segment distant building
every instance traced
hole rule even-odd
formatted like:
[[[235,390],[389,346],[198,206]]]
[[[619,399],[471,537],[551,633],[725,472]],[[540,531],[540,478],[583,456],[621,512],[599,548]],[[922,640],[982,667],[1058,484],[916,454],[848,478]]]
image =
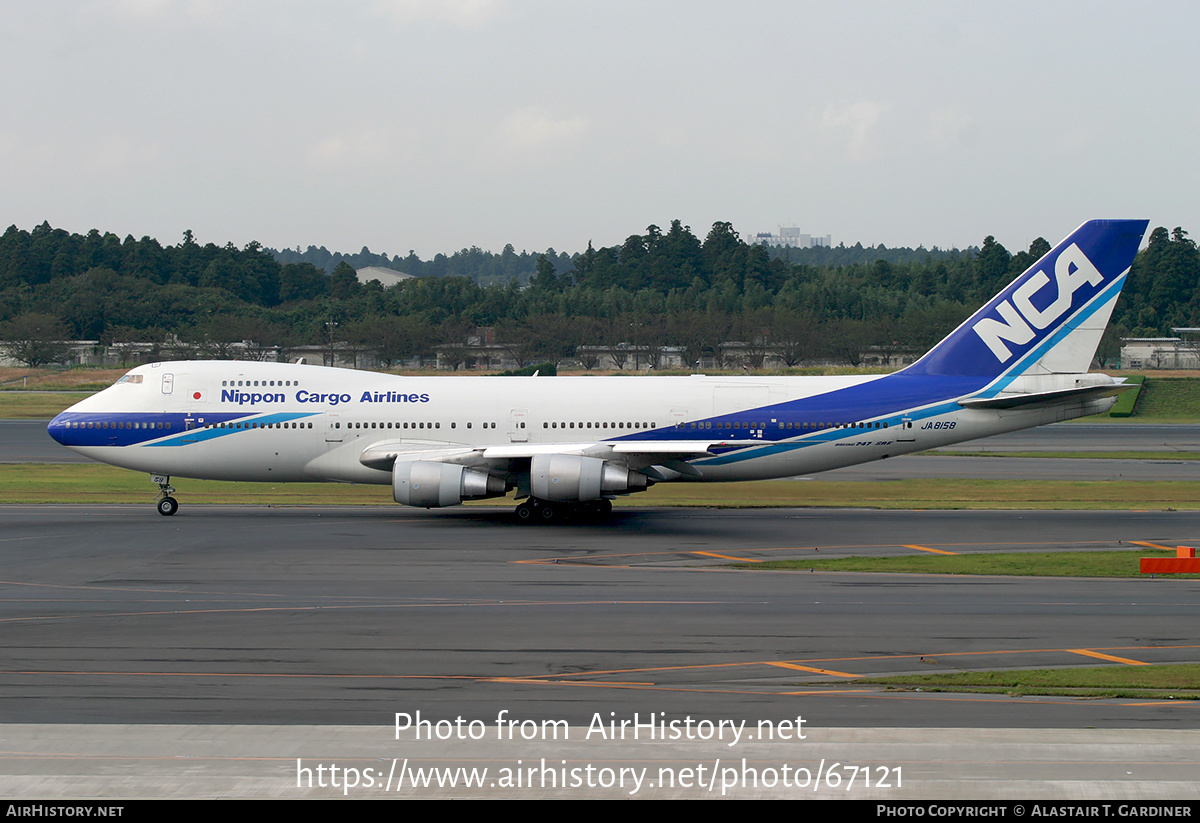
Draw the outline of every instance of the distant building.
[[[518,369],[519,365],[507,348],[500,344],[479,342],[479,338],[473,336],[466,344],[445,344],[435,348],[436,359],[435,368],[446,371],[469,370],[478,370],[497,371]]]
[[[588,369],[621,370],[642,370],[649,367],[678,369],[685,367],[685,349],[677,346],[659,346],[637,345],[623,342],[614,346],[584,345],[576,348],[576,357],[582,366]]]
[[[752,342],[728,341],[720,344],[715,351],[701,358],[700,368],[744,368],[750,371],[766,370],[780,370],[788,368],[786,343],[758,341]],[[858,365],[866,367],[878,367],[896,369],[902,368],[913,363],[923,354],[924,350],[896,347],[870,346],[860,351]],[[807,367],[843,368],[848,364],[844,359],[833,357],[820,358],[807,358],[795,365]]]
[[[819,246],[832,247],[831,235],[817,236],[801,233],[799,227],[791,227],[779,226],[778,233],[760,232],[753,237],[752,244],[789,247],[796,248],[807,248]]]
[[[389,268],[376,266],[371,266],[355,270],[358,282],[365,284],[372,280],[378,280],[385,289],[395,284],[416,277],[413,275]]]
[[[1179,327],[1170,329],[1180,337],[1146,338],[1122,338],[1121,357],[1121,369],[1146,369],[1163,370],[1186,369],[1191,370],[1200,369],[1200,328]]]

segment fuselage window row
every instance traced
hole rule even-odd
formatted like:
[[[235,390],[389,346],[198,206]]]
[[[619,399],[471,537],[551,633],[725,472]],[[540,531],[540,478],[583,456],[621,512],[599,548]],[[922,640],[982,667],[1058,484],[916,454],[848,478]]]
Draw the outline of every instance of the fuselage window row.
[[[888,422],[876,421],[874,422],[806,422],[802,423],[782,422],[777,425],[781,429],[821,430],[835,428],[885,429],[890,427]],[[766,423],[758,422],[745,423],[737,422],[716,422],[715,429],[765,429],[769,427]],[[713,429],[715,424],[710,421],[701,421],[689,423],[678,423],[676,428],[705,429]]]
[[[442,428],[442,422],[377,422],[347,421],[346,428]],[[479,423],[482,428],[496,428],[496,422]],[[334,428],[342,428],[342,422],[334,422]],[[450,428],[458,428],[458,422],[450,422]],[[312,423],[308,423],[308,428],[312,428]],[[471,424],[467,422],[467,428],[470,428]],[[524,423],[519,427],[524,428]]]
[[[298,428],[303,429],[312,429],[314,425],[310,422],[292,423],[242,423],[211,423],[205,424],[205,428],[232,429],[250,429],[273,428],[294,429]]]
[[[610,428],[621,429],[629,428],[634,429],[655,429],[657,424],[653,422],[648,423],[626,422],[543,422],[543,428],[584,429],[606,429]],[[520,426],[524,429],[524,423]]]
[[[299,381],[293,380],[256,380],[252,381],[248,380],[223,380],[221,384],[224,387],[256,387],[260,386],[265,387],[269,386],[274,387],[299,387]]]
[[[120,421],[116,422],[98,421],[74,421],[65,425],[69,428],[79,429],[171,429],[171,422],[126,422]]]
[[[543,429],[656,429],[656,422],[543,422]],[[74,421],[66,425],[71,428],[104,429],[171,429],[171,422]],[[883,429],[889,428],[889,422],[846,422],[780,423],[778,427],[790,429],[820,430],[834,428]],[[733,430],[742,429],[756,430],[768,428],[768,424],[761,422],[721,422],[702,421],[684,424],[679,422],[676,428]],[[441,422],[392,422],[362,422],[346,423],[347,428],[428,429],[441,429]],[[313,423],[275,423],[271,424],[247,423],[206,423],[204,428],[313,428]],[[484,428],[496,429],[496,422],[487,422],[480,424]],[[333,428],[341,428],[341,422],[334,422]],[[452,429],[458,427],[454,421],[448,425]],[[522,421],[517,427],[526,428]],[[468,422],[466,428],[472,428],[472,423]]]

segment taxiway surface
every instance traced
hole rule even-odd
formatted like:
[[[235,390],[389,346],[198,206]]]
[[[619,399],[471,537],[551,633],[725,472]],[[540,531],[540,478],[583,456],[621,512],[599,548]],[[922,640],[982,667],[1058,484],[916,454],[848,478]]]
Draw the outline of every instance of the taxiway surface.
[[[1200,581],[904,576],[752,571],[757,560],[942,551],[1129,550],[1131,563],[1149,546],[1197,545],[1200,512],[920,512],[813,509],[619,509],[609,524],[519,527],[507,506],[426,512],[395,507],[331,508],[189,507],[164,519],[149,506],[0,506],[0,753],[4,796],[343,796],[336,788],[299,789],[296,759],[334,755],[365,768],[387,754],[394,714],[420,712],[427,721],[564,721],[580,732],[598,717],[774,723],[803,717],[811,734],[807,745],[674,747],[649,754],[641,743],[569,749],[543,745],[456,749],[393,744],[391,753],[421,753],[425,763],[510,765],[520,756],[606,763],[670,762],[684,769],[736,754],[775,765],[800,757],[905,769],[906,787],[848,794],[826,785],[816,797],[1194,797],[1198,789],[1192,734],[1200,723],[1198,702],[893,692],[852,682],[855,676],[931,671],[1200,661]],[[1197,479],[1197,462],[912,456],[820,475],[831,480],[937,476]],[[1056,426],[967,444],[971,450],[1195,451],[1200,428],[1099,425]],[[34,421],[0,421],[0,462],[73,460]],[[404,796],[480,796],[480,792],[410,790]],[[555,796],[629,796],[616,788]],[[736,796],[799,796],[777,789]]]
[[[1200,707],[1193,703],[902,694],[848,683],[856,675],[967,669],[1200,661],[1200,644],[1192,630],[1200,611],[1198,581],[858,575],[731,570],[730,563],[787,557],[1098,548],[1140,550],[1135,541],[1174,547],[1200,538],[1200,512],[902,512],[847,510],[620,509],[608,525],[516,527],[507,508],[427,512],[398,509],[192,507],[167,520],[148,507],[7,506],[0,544],[0,620],[6,633],[0,668],[0,717],[6,722],[372,724],[416,708],[433,718],[492,717],[503,707],[516,717],[584,722],[596,711],[650,710],[753,719],[808,715],[824,726],[1195,728]]]

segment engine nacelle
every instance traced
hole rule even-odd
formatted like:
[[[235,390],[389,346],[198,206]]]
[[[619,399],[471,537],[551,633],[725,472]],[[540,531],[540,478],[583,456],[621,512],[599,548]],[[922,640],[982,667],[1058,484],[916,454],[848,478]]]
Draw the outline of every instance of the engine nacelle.
[[[490,475],[486,472],[459,465],[426,461],[397,461],[393,467],[393,492],[395,501],[404,505],[429,508],[457,505],[465,500],[480,499],[504,495],[507,490],[505,481]]]
[[[627,493],[646,490],[648,483],[646,475],[610,463],[602,459],[572,455],[535,455],[531,462],[530,490],[533,497],[556,502],[568,502],[600,499],[606,493]]]

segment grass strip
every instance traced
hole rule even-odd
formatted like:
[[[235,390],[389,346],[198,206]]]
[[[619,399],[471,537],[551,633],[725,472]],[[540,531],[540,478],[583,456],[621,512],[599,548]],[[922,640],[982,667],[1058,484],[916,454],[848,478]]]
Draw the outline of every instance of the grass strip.
[[[1111,481],[1041,481],[949,479],[939,478],[884,482],[826,481],[765,481],[715,484],[683,483],[659,484],[646,493],[619,498],[618,506],[772,507],[816,507],[900,509],[1041,509],[1147,510],[1200,509],[1196,483],[1181,481],[1146,481],[1133,484]],[[0,467],[0,503],[142,503],[153,499],[157,491],[147,474],[91,463],[85,464],[8,464]],[[324,483],[258,483],[173,479],[181,503],[377,504],[392,502],[389,486]],[[479,505],[511,505],[512,498],[479,501]]]
[[[1155,378],[1146,380],[1139,392],[1134,414],[1139,419],[1177,420],[1194,419],[1200,411],[1200,380],[1192,378]]]
[[[832,571],[870,573],[1072,577],[1145,578],[1139,571],[1139,557],[1164,555],[1146,547],[1132,547],[1128,550],[1082,552],[1078,551],[1044,552],[983,553],[948,555],[919,554],[881,557],[855,557],[822,559],[780,560],[749,564],[736,564],[736,568],[751,570],[808,571]],[[1169,575],[1173,578],[1200,579],[1200,574]]]
[[[150,482],[149,475],[98,464],[8,464],[0,467],[0,503],[151,503],[158,494],[158,487]],[[307,504],[351,505],[356,504],[380,505],[393,502],[390,487],[382,486],[329,483],[259,483],[199,480],[172,478],[182,505],[247,503],[288,505]]]
[[[1015,696],[1032,695],[1059,695],[1094,698],[1179,699],[1200,699],[1200,664],[1138,666],[1116,665],[1097,667],[948,673],[855,679],[855,683],[880,684],[903,690],[941,691],[1011,694]]]
[[[42,419],[49,420],[62,411],[89,396],[89,392],[56,392],[32,392],[26,393],[0,392],[0,419]]]
[[[1118,395],[1116,402],[1109,412],[1109,418],[1127,418],[1133,415],[1136,403],[1146,379],[1144,375],[1135,375],[1125,378],[1125,384],[1137,386],[1137,388],[1130,391],[1125,391]]]

